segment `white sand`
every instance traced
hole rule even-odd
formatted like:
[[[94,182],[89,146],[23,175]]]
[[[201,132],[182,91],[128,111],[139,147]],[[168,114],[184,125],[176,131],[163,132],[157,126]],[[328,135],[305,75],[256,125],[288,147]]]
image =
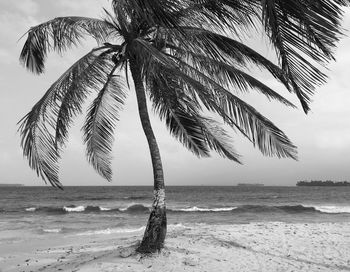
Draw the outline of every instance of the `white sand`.
[[[0,245],[0,271],[78,271],[82,272],[103,271],[194,271],[207,272],[231,271],[246,272],[259,271],[263,272],[288,271],[350,271],[350,223],[295,224],[277,223],[252,223],[243,225],[198,225],[189,227],[178,225],[169,227],[165,248],[161,253],[150,256],[143,256],[134,253],[135,245],[142,235],[142,231],[123,234],[104,234],[75,237],[67,235],[60,239],[54,238],[34,244],[11,246],[7,245],[7,249]]]

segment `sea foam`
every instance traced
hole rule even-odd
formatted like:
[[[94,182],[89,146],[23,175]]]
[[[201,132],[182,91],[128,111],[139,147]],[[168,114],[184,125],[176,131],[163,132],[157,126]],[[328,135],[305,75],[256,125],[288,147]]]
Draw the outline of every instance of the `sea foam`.
[[[62,231],[62,229],[60,228],[56,228],[58,229],[45,229],[41,230],[44,232],[51,233],[58,233]]]
[[[110,211],[111,209],[112,208],[99,207],[101,211]]]
[[[80,212],[85,211],[85,207],[83,206],[64,206],[63,209],[68,212]]]
[[[330,214],[337,213],[350,213],[350,206],[314,206],[315,209],[321,212],[326,213],[332,213]]]
[[[101,230],[89,231],[76,234],[79,236],[84,236],[97,235],[101,235],[101,234],[105,235],[117,233],[130,233],[143,231],[145,228],[146,227],[142,227],[138,228],[109,228]]]
[[[173,211],[191,212],[220,212],[231,211],[235,209],[237,209],[237,207],[231,207],[213,208],[202,208],[194,206],[193,207],[177,209],[170,209]]]
[[[103,211],[109,211],[113,209],[99,206],[86,206],[88,207],[80,206],[64,206],[63,209],[67,212],[82,212],[86,211],[86,212]]]

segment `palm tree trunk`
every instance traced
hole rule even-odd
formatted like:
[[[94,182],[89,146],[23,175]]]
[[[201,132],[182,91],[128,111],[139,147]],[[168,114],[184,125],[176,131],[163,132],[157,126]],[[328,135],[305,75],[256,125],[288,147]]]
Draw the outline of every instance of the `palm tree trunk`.
[[[152,161],[154,180],[154,189],[153,204],[143,239],[140,245],[137,249],[138,252],[143,253],[153,253],[163,248],[166,232],[167,223],[166,216],[165,193],[164,178],[161,158],[157,142],[152,129],[148,113],[146,100],[145,91],[141,77],[141,71],[136,62],[133,59],[130,63],[130,69],[134,81],[139,112],[140,117],[143,129],[148,142],[150,152]]]

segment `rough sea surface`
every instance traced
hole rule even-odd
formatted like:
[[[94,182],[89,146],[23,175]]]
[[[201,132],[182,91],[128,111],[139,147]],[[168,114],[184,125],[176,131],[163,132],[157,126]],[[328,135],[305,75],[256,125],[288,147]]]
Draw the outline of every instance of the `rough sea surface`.
[[[150,207],[152,203],[152,187],[67,187],[62,191],[48,187],[0,187],[0,244],[9,244],[37,237],[43,239],[52,235],[60,235],[87,236],[97,234],[124,233],[139,231],[144,227],[147,221]],[[350,187],[208,187],[204,186],[192,187],[180,187],[167,187],[167,213],[169,225],[188,224],[222,225],[256,222],[318,223],[335,222],[350,222]]]

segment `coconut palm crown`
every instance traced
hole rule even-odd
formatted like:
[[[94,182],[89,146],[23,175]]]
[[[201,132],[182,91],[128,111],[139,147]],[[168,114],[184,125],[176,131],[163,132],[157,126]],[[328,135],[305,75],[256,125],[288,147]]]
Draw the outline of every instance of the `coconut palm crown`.
[[[204,116],[205,111],[219,116],[223,122],[249,139],[264,155],[296,159],[296,148],[284,133],[265,117],[239,97],[240,93],[254,90],[287,106],[295,107],[292,103],[250,74],[247,68],[254,65],[269,72],[291,92],[296,94],[305,112],[309,111],[310,96],[316,87],[325,82],[327,76],[319,69],[333,58],[333,50],[342,32],[340,26],[342,7],[348,5],[350,1],[332,0],[240,0],[157,0],[112,0],[112,12],[105,11],[105,19],[78,17],[60,17],[31,28],[20,56],[23,65],[36,74],[44,73],[44,64],[49,51],[61,53],[80,43],[85,36],[92,36],[97,42],[97,46],[71,66],[49,89],[20,122],[21,143],[24,155],[38,175],[55,187],[62,187],[58,175],[58,160],[68,137],[68,131],[74,117],[82,112],[83,103],[89,96],[95,97],[88,110],[83,128],[87,159],[98,173],[107,180],[112,180],[111,153],[115,126],[123,106],[131,79],[134,83],[142,126],[149,144],[154,174],[154,202],[144,238],[139,248],[140,252],[153,252],[162,248],[166,231],[163,170],[158,146],[152,130],[147,110],[146,97],[150,98],[154,110],[166,124],[171,134],[198,157],[208,157],[211,149],[224,157],[239,163],[241,157],[232,149],[230,136],[216,119]],[[274,63],[240,41],[242,37],[254,28],[263,29],[276,52],[278,63]]]

